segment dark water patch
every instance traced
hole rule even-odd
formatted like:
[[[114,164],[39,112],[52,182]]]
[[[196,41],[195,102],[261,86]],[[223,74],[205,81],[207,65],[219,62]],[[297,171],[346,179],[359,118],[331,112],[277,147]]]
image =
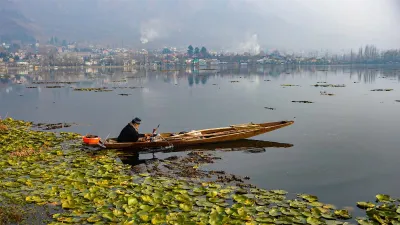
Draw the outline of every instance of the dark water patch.
[[[325,92],[327,91],[321,91],[320,94],[322,95],[329,96],[333,96],[336,94],[330,93]]]
[[[311,86],[318,87],[346,87],[346,85],[344,84],[316,84]]]
[[[37,128],[43,130],[54,130],[59,129],[66,128],[70,127],[74,125],[79,125],[75,123],[36,123],[38,124],[33,124],[32,127]]]
[[[315,102],[307,101],[291,101],[294,103],[303,103],[310,104]]]
[[[395,89],[374,89],[370,91],[377,91],[381,92],[385,91],[385,92],[389,91],[393,91]]]
[[[65,86],[46,86],[46,88],[63,88]]]
[[[296,86],[300,87],[300,85],[286,84],[281,84],[281,86],[286,87],[296,87]]]

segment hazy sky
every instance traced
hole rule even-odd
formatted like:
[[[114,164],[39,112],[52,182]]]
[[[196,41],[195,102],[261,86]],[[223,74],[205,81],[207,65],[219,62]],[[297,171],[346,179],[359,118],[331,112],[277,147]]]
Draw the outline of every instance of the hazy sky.
[[[56,0],[14,0],[23,13],[41,27],[40,33],[46,35],[53,34],[70,39],[82,40],[89,39],[101,42],[109,42],[140,47],[180,46],[195,45],[203,45],[216,49],[222,48],[239,51],[251,50],[256,51],[275,48],[292,50],[317,50],[324,49],[337,50],[355,48],[367,44],[374,44],[379,48],[400,48],[400,0]]]

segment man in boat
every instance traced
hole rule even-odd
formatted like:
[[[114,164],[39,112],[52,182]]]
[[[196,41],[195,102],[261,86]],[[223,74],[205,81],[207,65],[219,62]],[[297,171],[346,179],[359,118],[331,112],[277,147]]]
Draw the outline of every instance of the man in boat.
[[[118,142],[129,142],[146,141],[150,139],[151,134],[140,134],[138,131],[141,121],[141,119],[136,117],[127,125],[125,126],[118,137]]]

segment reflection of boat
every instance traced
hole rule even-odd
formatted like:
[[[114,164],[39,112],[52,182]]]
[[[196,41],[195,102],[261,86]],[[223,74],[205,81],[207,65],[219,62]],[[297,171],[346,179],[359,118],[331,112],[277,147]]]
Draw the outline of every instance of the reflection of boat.
[[[293,124],[293,121],[283,121],[277,122],[255,124],[251,123],[247,124],[233,125],[227,127],[199,130],[189,132],[173,133],[164,133],[160,134],[151,142],[133,142],[121,143],[117,142],[115,138],[106,140],[103,144],[108,149],[139,149],[148,148],[167,147],[172,146],[176,148],[187,146],[201,145],[205,144],[225,142],[244,139],[252,137],[288,126]]]
[[[292,144],[255,140],[244,139],[240,140],[220,143],[208,144],[192,147],[183,147],[166,150],[162,148],[158,149],[151,149],[143,153],[168,152],[180,152],[197,150],[206,151],[214,151],[218,150],[225,151],[242,151],[252,153],[257,153],[265,151],[265,148],[289,148],[294,146]],[[118,156],[124,164],[136,165],[152,161],[155,159],[153,154],[153,159],[139,159],[139,155],[137,152],[117,151]]]

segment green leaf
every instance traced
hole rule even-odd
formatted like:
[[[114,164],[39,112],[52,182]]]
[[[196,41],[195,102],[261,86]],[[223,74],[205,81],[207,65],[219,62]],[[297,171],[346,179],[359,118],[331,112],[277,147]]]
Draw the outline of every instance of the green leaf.
[[[106,213],[102,215],[102,217],[108,219],[110,221],[114,221],[115,219],[113,214],[111,213]]]
[[[258,217],[255,219],[257,222],[268,223],[272,223],[270,224],[274,223],[274,219],[267,217]]]
[[[376,194],[376,198],[378,202],[390,202],[392,201],[389,195],[382,194],[378,194],[377,196]]]
[[[280,215],[280,213],[278,209],[277,208],[273,208],[268,212],[269,214],[270,215],[274,217],[276,217]]]
[[[297,195],[303,199],[308,201],[309,202],[314,202],[318,201],[318,197],[313,195],[303,194],[299,195]]]
[[[334,214],[340,218],[345,219],[350,219],[351,217],[351,216],[348,211],[343,209],[344,210],[336,210],[335,209]]]
[[[373,203],[369,202],[357,202],[357,207],[362,208],[360,209],[374,208],[375,206]]]
[[[369,221],[365,218],[356,218],[356,222],[357,221],[359,225],[375,225],[373,222]]]
[[[324,221],[321,220],[317,218],[312,217],[308,217],[306,221],[307,223],[308,224],[313,225],[317,225],[324,224]]]
[[[93,223],[100,221],[101,219],[99,216],[95,215],[92,216],[88,218],[87,219],[88,222]]]
[[[179,208],[186,212],[191,211],[192,210],[192,206],[188,204],[185,204],[181,203],[180,205],[179,203]]]
[[[128,205],[131,206],[139,204],[138,203],[138,202],[137,198],[133,197],[129,197],[128,200]]]
[[[283,190],[271,190],[271,192],[279,195],[285,195],[289,192],[287,192]]]

